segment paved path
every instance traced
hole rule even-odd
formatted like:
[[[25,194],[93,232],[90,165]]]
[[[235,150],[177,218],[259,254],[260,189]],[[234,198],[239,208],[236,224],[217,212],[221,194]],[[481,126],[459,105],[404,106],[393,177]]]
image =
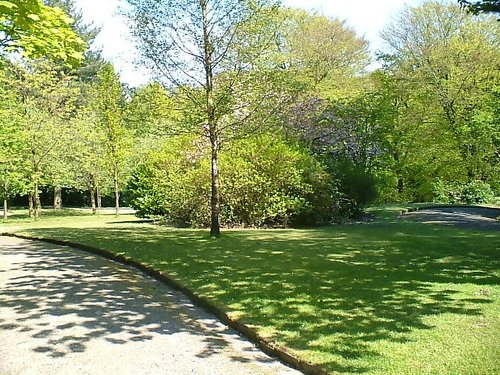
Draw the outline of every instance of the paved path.
[[[192,305],[184,296],[133,270],[111,261],[70,248],[4,237],[0,237],[0,374],[51,374],[121,374],[212,374],[300,374],[265,355],[208,314]]]
[[[403,218],[417,221],[429,224],[449,225],[458,227],[474,229],[500,231],[500,222],[495,218],[500,216],[500,209],[483,207],[437,207],[435,208],[423,209],[406,213]]]

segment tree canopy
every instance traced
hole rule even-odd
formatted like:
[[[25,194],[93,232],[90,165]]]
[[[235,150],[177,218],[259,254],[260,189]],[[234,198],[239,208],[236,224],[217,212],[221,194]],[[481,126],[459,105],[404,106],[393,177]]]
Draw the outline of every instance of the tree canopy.
[[[32,215],[39,216],[41,206],[52,193],[57,207],[69,192],[97,213],[101,204],[132,205],[140,216],[153,217],[174,225],[209,226],[214,237],[220,235],[220,226],[292,226],[330,224],[358,216],[370,202],[494,202],[500,194],[500,73],[499,23],[492,14],[473,15],[458,4],[429,1],[403,10],[382,33],[385,44],[379,56],[370,56],[367,41],[340,19],[284,7],[272,0],[128,0],[127,14],[140,54],[139,63],[150,69],[155,81],[133,89],[121,83],[116,68],[103,60],[98,51],[85,50],[83,63],[76,70],[68,64],[78,60],[78,37],[90,43],[98,30],[84,23],[72,0],[19,1],[0,1],[2,48],[0,71],[0,190],[5,201],[29,202]],[[39,34],[40,19],[64,28],[64,32],[47,29]],[[381,66],[373,70],[366,68],[376,58]],[[56,38],[68,36],[61,45]]]
[[[86,44],[83,40],[71,27],[73,21],[61,8],[44,5],[41,0],[2,0],[0,4],[0,50],[6,52],[19,52],[24,56],[32,58],[48,57],[57,61],[63,61],[71,65],[79,63],[83,58],[83,53],[86,48]]]

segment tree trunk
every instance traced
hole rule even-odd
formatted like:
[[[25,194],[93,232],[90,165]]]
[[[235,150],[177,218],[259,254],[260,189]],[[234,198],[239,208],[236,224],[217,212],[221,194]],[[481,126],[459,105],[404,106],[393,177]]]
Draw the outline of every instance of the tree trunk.
[[[34,208],[33,193],[31,192],[29,192],[28,197],[28,210],[29,216],[30,218],[34,217]]]
[[[3,191],[4,195],[3,200],[3,220],[7,220],[8,216],[7,210],[8,212],[8,204],[7,200],[8,196],[8,191],[9,185],[7,181],[5,180],[4,179],[3,187]]]
[[[95,178],[93,174],[90,174],[90,187],[89,191],[90,195],[90,201],[92,210],[92,214],[96,214],[97,210],[96,209],[96,183]]]
[[[62,188],[59,186],[54,186],[54,208],[55,210],[63,208],[62,207]]]
[[[400,196],[404,191],[404,180],[402,176],[402,174],[399,154],[396,150],[393,154],[393,158],[396,164],[396,170],[395,170],[397,178],[397,191]]]
[[[218,165],[219,137],[218,126],[215,111],[215,106],[213,96],[213,65],[212,56],[213,52],[212,41],[210,40],[209,19],[207,0],[200,0],[200,4],[202,12],[203,29],[204,63],[206,83],[205,87],[207,123],[209,132],[209,136],[211,144],[211,224],[210,235],[214,237],[220,237],[220,225],[219,221],[220,209],[219,172]]]
[[[402,194],[404,191],[404,181],[402,177],[398,177],[397,186],[398,194]]]
[[[118,173],[118,169],[116,166],[114,169],[114,183],[115,203],[115,215],[118,216],[119,216],[119,207],[120,209],[119,202],[119,188]]]
[[[96,214],[96,192],[94,187],[92,186],[90,189],[90,199],[92,211],[92,214]]]
[[[220,237],[220,225],[219,221],[220,209],[220,190],[219,181],[218,158],[218,143],[216,139],[212,140],[211,175],[212,182],[211,189],[211,227],[210,234],[211,236]]]
[[[38,192],[39,186],[38,181],[35,181],[34,185],[33,200],[33,211],[35,220],[38,220],[40,216],[41,204],[40,200],[39,191]]]
[[[8,197],[4,196],[3,203],[3,220],[7,220],[8,218],[8,205],[7,198]]]
[[[96,192],[97,204],[97,213],[99,216],[102,206],[102,201],[100,193],[100,190],[98,186],[95,187]]]

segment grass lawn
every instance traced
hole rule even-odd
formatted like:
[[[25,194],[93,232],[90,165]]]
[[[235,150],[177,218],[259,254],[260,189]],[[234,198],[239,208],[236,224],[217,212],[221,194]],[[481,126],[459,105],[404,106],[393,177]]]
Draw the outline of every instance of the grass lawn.
[[[126,215],[116,218],[110,215],[48,215],[38,222],[13,217],[11,222],[0,224],[0,232],[11,231],[42,237],[62,239],[103,248],[132,257],[157,269],[166,271],[198,294],[209,298],[228,312],[301,357],[322,365],[330,372],[364,374],[500,374],[500,368],[500,233],[430,225],[400,221],[393,212],[387,209],[379,212],[379,219],[369,224],[337,226],[302,230],[226,230],[220,239],[210,239],[206,230],[176,229],[141,222],[132,216]]]

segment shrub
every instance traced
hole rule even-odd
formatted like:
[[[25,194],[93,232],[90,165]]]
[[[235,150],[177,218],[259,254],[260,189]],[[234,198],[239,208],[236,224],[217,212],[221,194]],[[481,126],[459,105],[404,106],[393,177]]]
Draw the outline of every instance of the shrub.
[[[150,153],[146,162],[138,166],[134,172],[127,188],[127,193],[132,206],[137,210],[137,215],[143,217],[151,217],[160,218],[171,224],[182,226],[203,226],[207,224],[209,216],[209,208],[207,198],[210,187],[209,175],[210,171],[208,161],[201,157],[202,152],[192,137],[176,137],[168,140],[161,149]]]
[[[249,226],[272,225],[313,225],[328,222],[335,214],[336,192],[331,178],[316,159],[303,148],[286,144],[283,140],[269,135],[262,135],[234,143],[221,157],[221,164],[223,219],[229,223]]]
[[[358,165],[346,158],[330,158],[326,161],[330,172],[337,180],[339,192],[342,197],[342,201],[340,205],[340,209],[345,217],[354,217],[360,215],[365,207],[374,201],[377,196],[377,192],[375,179],[370,173],[366,172],[363,166]]]
[[[301,147],[288,145],[282,139],[268,135],[262,135],[234,142],[220,153],[221,185],[221,224],[228,226],[260,226],[264,225],[283,226],[313,225],[327,223],[340,215],[339,196],[332,179],[317,160]],[[209,200],[210,192],[210,167],[209,158],[204,151],[208,148],[192,137],[182,137],[169,140],[160,151],[152,152],[145,163],[137,167],[129,184],[128,191],[132,206],[137,209],[138,215],[148,217],[159,217],[173,225],[205,226],[209,224],[210,214]]]
[[[463,186],[461,193],[461,202],[469,204],[492,203],[494,199],[494,195],[492,190],[489,184],[482,181],[475,180],[470,182]]]
[[[474,180],[464,184],[462,184],[445,181],[438,179],[434,185],[434,202],[456,204],[454,203],[467,204],[494,203],[495,197],[492,188],[488,183],[482,181]]]
[[[433,202],[440,203],[451,203],[449,204],[459,203],[461,200],[461,189],[459,184],[454,183],[440,179],[438,178],[433,185],[433,196],[434,194]]]

